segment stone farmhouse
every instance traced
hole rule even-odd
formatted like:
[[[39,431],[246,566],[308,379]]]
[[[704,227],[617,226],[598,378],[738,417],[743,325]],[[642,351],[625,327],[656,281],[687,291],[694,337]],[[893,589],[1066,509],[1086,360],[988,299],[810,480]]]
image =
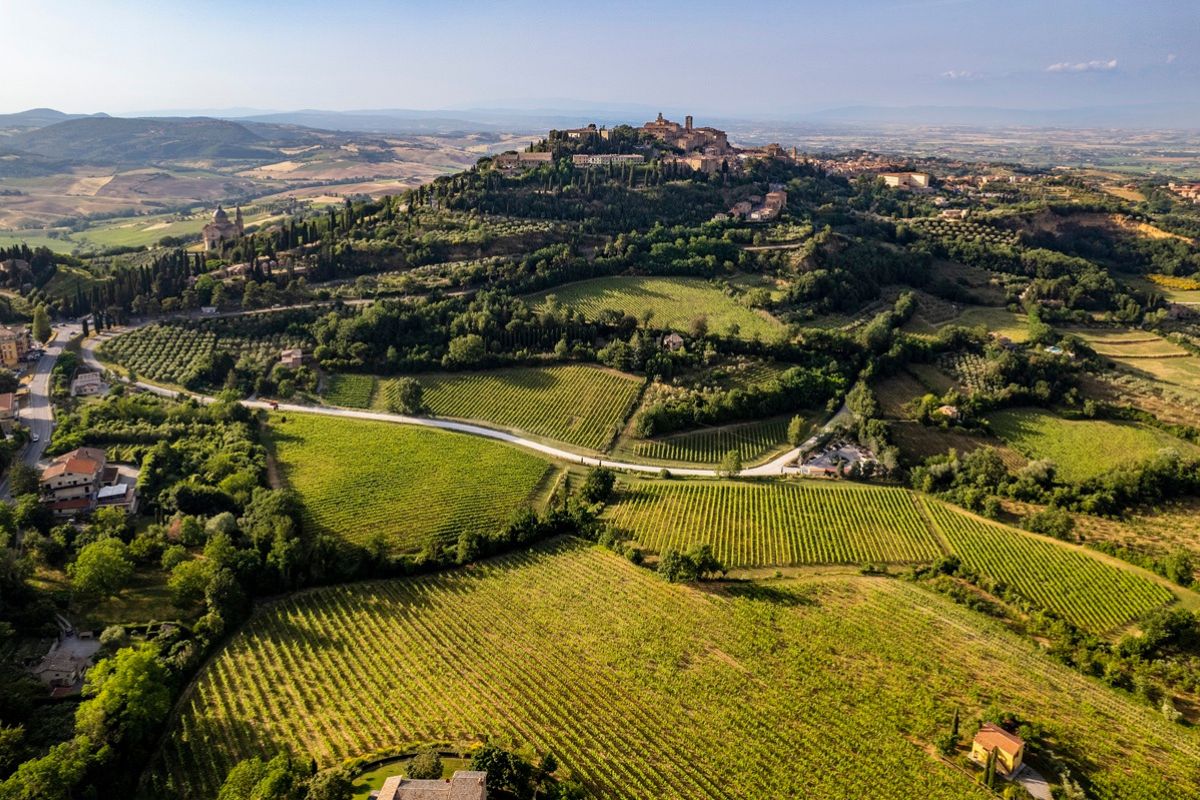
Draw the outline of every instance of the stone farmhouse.
[[[98,394],[104,390],[104,386],[101,374],[96,371],[87,371],[79,373],[73,378],[70,389],[71,396],[90,396]]]
[[[372,796],[377,800],[487,800],[486,779],[487,773],[482,771],[460,771],[455,772],[450,780],[417,780],[396,776],[387,778],[378,793]]]
[[[205,250],[210,251],[217,249],[222,242],[233,240],[243,235],[244,227],[242,213],[239,206],[235,212],[235,219],[231,222],[222,207],[218,205],[211,222],[203,227],[201,232]]]

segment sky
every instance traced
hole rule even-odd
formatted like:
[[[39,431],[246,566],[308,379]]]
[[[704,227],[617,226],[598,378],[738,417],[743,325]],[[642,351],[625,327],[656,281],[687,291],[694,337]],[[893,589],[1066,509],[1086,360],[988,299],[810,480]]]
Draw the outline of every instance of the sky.
[[[1200,0],[758,0],[743,3],[703,0],[537,0],[404,1],[356,0],[0,0],[0,36],[10,47],[0,82],[0,114],[44,106],[75,113],[124,113],[178,109],[362,109],[563,108],[563,104],[687,108],[702,113],[782,119],[842,106],[981,106],[1040,109],[1200,101]]]

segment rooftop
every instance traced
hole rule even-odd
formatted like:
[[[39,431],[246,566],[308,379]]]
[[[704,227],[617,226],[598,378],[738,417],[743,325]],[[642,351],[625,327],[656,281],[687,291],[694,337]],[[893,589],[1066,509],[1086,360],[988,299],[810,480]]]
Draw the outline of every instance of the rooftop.
[[[1019,737],[992,723],[984,723],[974,738],[974,742],[989,751],[996,749],[1015,757],[1024,746],[1024,741]]]
[[[450,780],[418,780],[408,779],[402,776],[394,776],[387,778],[377,796],[377,800],[486,800],[486,771],[460,771],[455,772]]]

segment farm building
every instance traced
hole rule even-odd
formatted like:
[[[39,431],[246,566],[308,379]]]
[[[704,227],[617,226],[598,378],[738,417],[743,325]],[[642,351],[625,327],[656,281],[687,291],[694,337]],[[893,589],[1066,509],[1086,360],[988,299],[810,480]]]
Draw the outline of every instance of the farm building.
[[[672,352],[680,350],[685,344],[684,339],[677,333],[671,333],[663,337],[662,344],[665,349]]]
[[[375,796],[377,800],[487,800],[486,771],[460,771],[455,772],[450,780],[418,780],[408,779],[402,776],[393,776],[386,779],[381,789]]]
[[[294,369],[300,368],[303,364],[303,350],[299,348],[284,349],[281,353],[280,364],[286,367]]]
[[[73,687],[80,682],[91,665],[91,659],[83,654],[75,652],[66,647],[61,647],[57,645],[31,670],[38,679],[51,688]]]
[[[997,753],[996,770],[1001,775],[1007,777],[1014,775],[1021,768],[1024,751],[1024,741],[1019,737],[992,723],[984,723],[973,739],[970,755],[971,759],[984,765],[993,749]]]
[[[95,371],[80,372],[72,381],[70,390],[71,396],[89,396],[101,393],[103,389],[103,384],[101,374]]]
[[[937,413],[948,419],[955,420],[959,419],[960,415],[959,409],[953,405],[946,404],[938,407],[937,409]]]

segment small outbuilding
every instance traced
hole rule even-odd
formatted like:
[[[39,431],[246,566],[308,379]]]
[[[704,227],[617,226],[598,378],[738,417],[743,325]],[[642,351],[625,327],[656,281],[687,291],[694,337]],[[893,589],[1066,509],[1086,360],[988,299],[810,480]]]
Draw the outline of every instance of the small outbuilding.
[[[290,348],[282,351],[280,361],[283,366],[293,369],[297,369],[303,366],[304,359],[303,350],[299,348]]]
[[[673,332],[663,337],[662,342],[664,349],[673,352],[680,350],[684,346],[685,342],[681,335]]]

